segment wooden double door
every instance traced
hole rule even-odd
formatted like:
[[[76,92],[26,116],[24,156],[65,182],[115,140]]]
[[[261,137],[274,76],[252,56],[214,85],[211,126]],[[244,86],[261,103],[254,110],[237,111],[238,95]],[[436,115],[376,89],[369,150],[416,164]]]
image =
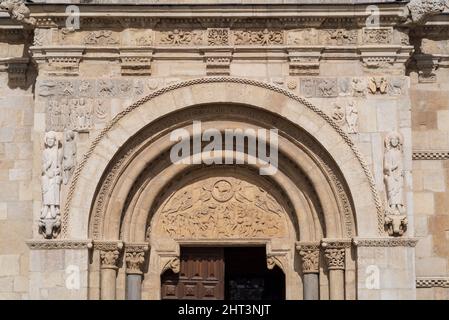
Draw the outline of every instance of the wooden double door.
[[[161,299],[211,300],[285,300],[285,280],[284,275],[280,269],[268,270],[266,264],[266,257],[265,248],[258,247],[254,248],[199,248],[187,247],[181,249],[181,259],[180,274],[174,274],[171,270],[164,273],[161,278]]]

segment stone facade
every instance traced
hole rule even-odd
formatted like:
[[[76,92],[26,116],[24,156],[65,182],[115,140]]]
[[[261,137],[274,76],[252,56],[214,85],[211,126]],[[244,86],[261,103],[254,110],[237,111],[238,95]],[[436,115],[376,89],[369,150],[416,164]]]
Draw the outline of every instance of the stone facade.
[[[115,5],[83,5],[76,1],[35,1],[31,5],[18,0],[1,0],[0,21],[0,299],[161,299],[161,274],[168,270],[179,273],[180,251],[183,245],[265,245],[268,268],[280,267],[286,278],[286,299],[449,299],[449,78],[449,10],[444,0],[380,1],[280,1],[212,1],[197,7],[190,1],[114,1]],[[171,132],[178,128],[192,133],[195,121],[201,121],[202,130],[253,129],[279,129],[278,171],[272,176],[260,176],[258,163],[225,166],[188,163],[176,165],[170,161]],[[80,15],[64,17],[63,13],[79,9]],[[239,150],[222,156],[236,160]],[[226,210],[236,215],[229,217],[219,216]]]

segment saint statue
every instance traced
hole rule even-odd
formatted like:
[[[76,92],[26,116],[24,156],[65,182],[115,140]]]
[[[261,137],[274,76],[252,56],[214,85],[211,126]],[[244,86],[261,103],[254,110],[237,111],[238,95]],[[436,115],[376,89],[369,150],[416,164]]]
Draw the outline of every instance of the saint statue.
[[[404,201],[403,198],[404,176],[402,153],[403,143],[403,139],[400,133],[396,132],[391,132],[385,139],[384,169],[384,179],[386,187],[387,196],[390,213],[398,215],[405,213]]]
[[[55,231],[55,228],[59,227],[60,223],[60,189],[62,181],[61,174],[61,162],[62,160],[59,146],[59,142],[56,136],[56,133],[51,131],[45,134],[45,148],[43,152],[42,163],[42,207],[40,219],[40,226],[46,237],[51,238]]]

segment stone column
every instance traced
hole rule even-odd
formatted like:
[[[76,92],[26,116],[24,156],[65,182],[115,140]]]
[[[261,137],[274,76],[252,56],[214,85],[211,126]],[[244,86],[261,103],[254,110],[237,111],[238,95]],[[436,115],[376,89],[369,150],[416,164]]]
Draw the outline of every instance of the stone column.
[[[134,244],[126,244],[125,247],[126,274],[126,300],[141,300],[141,287],[143,275],[143,267],[144,265],[146,252],[147,252],[149,247],[147,243]]]
[[[320,247],[319,243],[300,243],[297,248],[301,257],[302,263],[302,268],[304,277],[303,280],[304,300],[319,300],[319,267]]]
[[[100,250],[101,271],[100,272],[100,296],[101,300],[116,300],[116,278],[118,266],[119,259],[123,243],[118,241],[102,241],[100,242],[94,242],[95,249]]]
[[[327,266],[329,273],[329,280],[330,300],[345,300],[345,254],[346,248],[351,247],[351,240],[337,240],[331,241],[327,240],[323,240],[322,246],[325,250],[324,249],[324,254],[327,262]]]

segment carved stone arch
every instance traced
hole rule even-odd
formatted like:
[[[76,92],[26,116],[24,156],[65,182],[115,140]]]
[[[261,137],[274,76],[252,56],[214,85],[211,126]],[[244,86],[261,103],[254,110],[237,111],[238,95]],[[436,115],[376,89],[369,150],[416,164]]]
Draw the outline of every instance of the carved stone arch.
[[[118,185],[125,186],[126,190],[112,197],[119,198],[126,196],[128,198],[123,205],[123,209],[121,215],[127,210],[132,197],[142,183],[151,180],[147,172],[153,173],[158,170],[148,166],[144,169],[137,169],[139,163],[153,163],[159,167],[165,163],[170,166],[171,164],[166,154],[165,161],[161,151],[161,143],[157,143],[157,148],[158,156],[152,160],[143,161],[139,160],[136,165],[132,162],[128,165],[123,167],[133,168],[134,173],[135,172],[143,171],[138,177],[132,178],[134,182],[132,186],[126,183],[117,183]],[[300,173],[302,169],[297,166],[294,162],[295,161],[306,163],[306,160],[300,157],[298,153],[294,155],[299,159],[293,160],[283,156],[283,148],[287,145],[288,141],[281,141],[280,154],[280,166],[283,170],[290,169],[287,173],[288,178],[292,179],[292,177],[301,177]],[[314,202],[319,211],[319,212],[315,214],[315,218],[305,222],[301,226],[308,226],[313,224],[313,220],[318,221],[320,220],[322,216],[319,201],[318,199],[314,198],[314,193],[318,192],[307,178],[306,176],[301,179],[291,180],[296,184],[301,185],[301,190],[309,189],[307,197],[309,201]],[[323,235],[326,235],[324,223],[320,222],[322,226],[313,227],[317,230],[323,227],[323,232],[320,232],[313,237],[305,237],[303,240],[309,241],[321,239]],[[321,179],[314,184],[323,189],[323,185],[328,184],[327,178],[324,175]],[[146,222],[140,221],[126,222],[126,218],[121,217],[120,221],[124,220],[126,224],[135,225],[142,225]],[[115,201],[114,201],[107,211],[112,212],[120,208]],[[333,216],[340,210],[335,204],[328,211]],[[126,237],[121,238],[127,241],[144,241],[143,237],[137,238],[130,238],[125,236]],[[121,174],[125,180],[130,180],[133,173],[129,171],[126,173]],[[337,226],[340,222],[327,219],[327,224],[333,226]],[[107,232],[102,232],[111,237],[118,237],[118,229],[111,234]],[[348,209],[344,216],[348,216],[351,222],[352,211]],[[298,196],[294,194],[290,195],[290,199],[296,199]],[[116,216],[115,218],[109,220],[114,221],[118,221],[120,217]],[[149,211],[149,206],[145,206],[144,212]],[[286,149],[294,149],[295,145],[291,145]],[[298,212],[303,212],[308,210],[301,209],[297,209]],[[343,236],[339,234],[327,235],[328,236]],[[220,122],[226,125],[226,120],[220,120]],[[93,222],[92,226],[93,230],[97,224]],[[311,163],[307,166],[309,168],[315,164]],[[280,183],[278,187],[282,188],[284,184]],[[103,202],[97,201],[97,206]],[[328,191],[325,196],[330,196],[327,194],[332,192]],[[143,213],[146,219],[147,213]],[[170,179],[176,181],[175,177]],[[142,153],[149,153],[147,152],[138,151]],[[219,125],[214,123],[214,127]],[[97,209],[93,211],[97,214]],[[156,189],[153,185],[152,190]],[[92,237],[96,238],[95,233]],[[101,193],[98,198],[101,199]],[[307,231],[302,233],[306,235]],[[168,176],[165,174],[164,179]],[[118,163],[122,163],[122,161],[118,161]],[[347,196],[345,199],[348,201]],[[117,229],[119,226],[117,223]]]
[[[350,193],[349,201],[353,203],[357,221],[367,220],[371,221],[360,225],[359,233],[366,236],[378,234],[383,228],[381,201],[375,188],[373,176],[363,158],[349,137],[322,111],[305,100],[279,87],[256,81],[237,78],[214,78],[210,77],[178,83],[157,91],[135,103],[115,117],[105,128],[93,142],[86,155],[76,169],[63,214],[63,237],[87,237],[87,220],[94,204],[94,199],[100,194],[94,190],[103,186],[102,180],[112,184],[116,183],[114,175],[109,179],[108,174],[126,165],[126,156],[120,165],[121,156],[117,157],[112,167],[107,168],[114,156],[119,154],[123,147],[133,140],[136,134],[153,122],[169,114],[197,105],[225,104],[232,105],[238,104],[250,106],[259,111],[268,110],[282,120],[288,119],[291,125],[313,137],[323,151],[334,163],[330,170],[338,169]],[[129,156],[134,157],[138,149],[125,151]],[[95,200],[99,202],[108,202],[107,193],[104,198]],[[379,227],[376,231],[369,227],[377,223]],[[135,148],[142,148],[137,143]],[[69,217],[77,217],[70,221]]]

